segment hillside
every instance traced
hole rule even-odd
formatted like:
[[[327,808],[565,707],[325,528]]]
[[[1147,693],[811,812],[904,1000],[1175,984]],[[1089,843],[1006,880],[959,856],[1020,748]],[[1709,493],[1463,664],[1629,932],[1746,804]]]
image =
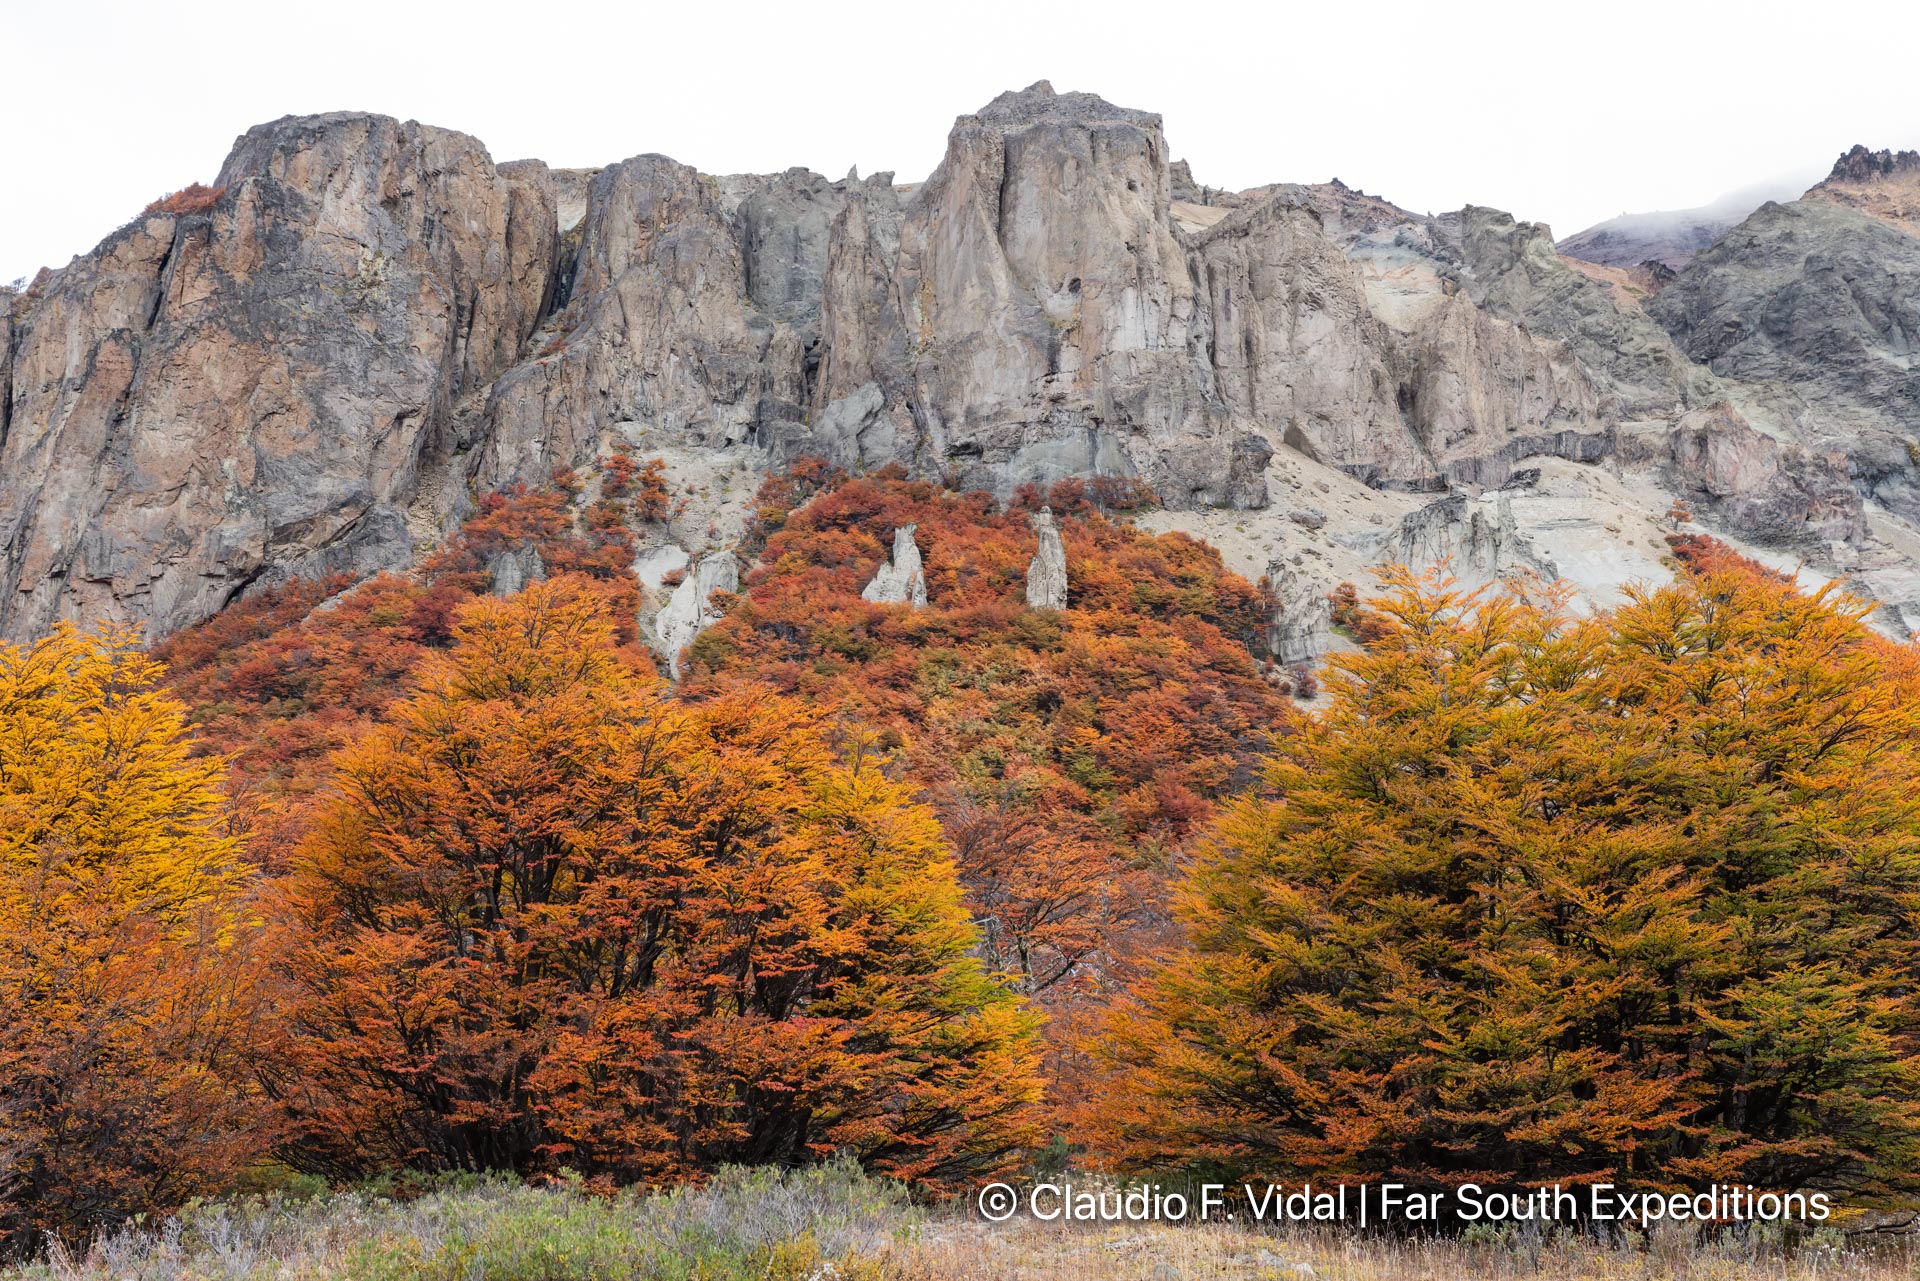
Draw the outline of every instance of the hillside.
[[[1560,239],[1556,247],[1564,256],[1600,265],[1631,269],[1657,264],[1675,272],[1765,202],[1791,199],[1800,192],[1794,184],[1770,183],[1731,192],[1704,206],[1692,209],[1623,214]]]

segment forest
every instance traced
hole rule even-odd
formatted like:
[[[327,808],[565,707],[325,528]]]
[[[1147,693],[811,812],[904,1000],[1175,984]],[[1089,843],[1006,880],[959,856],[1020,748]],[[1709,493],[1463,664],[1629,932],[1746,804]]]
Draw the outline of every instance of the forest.
[[[575,1187],[592,1197],[724,1187],[741,1166],[827,1170],[920,1204],[1040,1170],[1537,1187],[1554,1181],[1681,1191],[1725,1182],[1827,1191],[1858,1213],[1911,1214],[1920,1179],[1920,652],[1879,635],[1842,585],[1809,590],[1701,535],[1673,538],[1672,577],[1591,614],[1539,579],[1467,591],[1441,573],[1390,572],[1333,602],[1348,645],[1314,681],[1270,659],[1271,587],[1232,575],[1205,543],[1136,529],[1137,488],[1070,482],[1000,501],[887,472],[856,478],[811,461],[766,484],[741,558],[752,566],[670,678],[639,640],[635,538],[671,507],[662,466],[617,455],[591,488],[572,476],[496,494],[415,572],[284,583],[152,645],[131,631],[67,627],[0,660],[0,1254],[24,1260],[219,1197],[307,1187],[441,1187],[452,1177]],[[1032,509],[1058,515],[1070,572],[1067,609],[1025,605]],[[860,592],[907,523],[924,551],[927,606],[869,603]],[[500,596],[488,566],[530,548],[539,580]]]

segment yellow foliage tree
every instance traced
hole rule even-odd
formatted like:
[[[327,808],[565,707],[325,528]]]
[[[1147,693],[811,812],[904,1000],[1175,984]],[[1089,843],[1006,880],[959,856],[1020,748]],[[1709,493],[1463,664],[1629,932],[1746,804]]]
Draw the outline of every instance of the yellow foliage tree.
[[[1217,821],[1179,902],[1191,946],[1138,988],[1139,1004],[1115,1019],[1107,1047],[1116,1071],[1094,1117],[1111,1151],[1142,1167],[1198,1158],[1265,1176],[1381,1176],[1430,1185],[1600,1180],[1672,1189],[1726,1182],[1837,1188],[1856,1200],[1911,1197],[1920,1146],[1920,657],[1861,626],[1871,606],[1830,589],[1808,595],[1765,575],[1717,567],[1656,589],[1634,589],[1613,612],[1579,620],[1555,592],[1462,593],[1433,578],[1396,577],[1372,608],[1367,649],[1334,660],[1327,713],[1272,757],[1262,790],[1235,803]]]
[[[191,757],[183,706],[157,689],[161,671],[128,631],[90,639],[64,627],[32,647],[0,647],[0,1250],[30,1250],[50,1232],[94,1229],[134,1212],[160,1210],[216,1185],[256,1150],[258,1111],[233,1070],[257,991],[243,909],[248,873],[224,812],[221,762]]]

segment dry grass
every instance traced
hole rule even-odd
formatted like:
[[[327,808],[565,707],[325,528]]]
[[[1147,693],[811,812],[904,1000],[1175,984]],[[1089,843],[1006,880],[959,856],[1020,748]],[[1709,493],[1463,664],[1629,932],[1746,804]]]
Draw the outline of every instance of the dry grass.
[[[1920,1256],[1906,1243],[1851,1244],[1834,1234],[1791,1252],[1758,1237],[1703,1245],[1689,1232],[1656,1233],[1651,1240],[1611,1245],[1575,1238],[1554,1242],[1517,1235],[1504,1242],[1398,1242],[1349,1234],[1303,1232],[1271,1235],[1228,1228],[1162,1226],[1081,1231],[1025,1222],[996,1225],[936,1220],[887,1258],[885,1274],[909,1281],[1267,1281],[1448,1281],[1532,1278],[1571,1281],[1912,1281],[1920,1278]]]
[[[374,1188],[301,1197],[279,1194],[198,1205],[164,1224],[131,1226],[73,1254],[59,1249],[24,1269],[0,1268],[0,1281],[628,1281],[1225,1281],[1461,1281],[1466,1278],[1563,1281],[1920,1281],[1920,1254],[1910,1242],[1865,1247],[1829,1231],[1792,1249],[1766,1232],[1707,1243],[1678,1228],[1612,1244],[1574,1236],[1550,1242],[1527,1232],[1468,1242],[1397,1242],[1330,1231],[1263,1232],[1230,1226],[1061,1227],[1022,1219],[991,1225],[954,1212],[911,1206],[898,1186],[837,1164],[794,1172],[730,1170],[703,1187],[656,1195],[591,1196],[577,1185],[530,1187],[502,1178],[453,1180],[421,1196],[397,1198]]]

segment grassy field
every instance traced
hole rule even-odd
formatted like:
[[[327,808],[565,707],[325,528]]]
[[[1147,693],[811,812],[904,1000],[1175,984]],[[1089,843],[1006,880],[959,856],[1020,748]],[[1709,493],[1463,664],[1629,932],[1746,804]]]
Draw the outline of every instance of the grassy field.
[[[1191,1281],[1236,1278],[1396,1281],[1539,1277],[1579,1281],[1813,1281],[1817,1278],[1918,1281],[1920,1252],[1902,1241],[1865,1247],[1831,1232],[1787,1249],[1777,1240],[1750,1237],[1703,1243],[1684,1231],[1610,1244],[1576,1237],[1548,1241],[1533,1235],[1465,1242],[1391,1242],[1341,1234],[1272,1235],[1226,1227],[1060,1228],[1020,1220],[993,1226],[952,1211],[912,1207],[897,1188],[842,1167],[783,1175],[762,1171],[733,1172],[700,1189],[655,1196],[592,1197],[568,1186],[533,1188],[501,1180],[467,1180],[401,1199],[374,1191],[246,1198],[199,1205],[159,1226],[138,1226],[99,1242],[81,1258],[59,1251],[36,1265],[0,1272],[5,1281],[622,1281],[1021,1281]]]

